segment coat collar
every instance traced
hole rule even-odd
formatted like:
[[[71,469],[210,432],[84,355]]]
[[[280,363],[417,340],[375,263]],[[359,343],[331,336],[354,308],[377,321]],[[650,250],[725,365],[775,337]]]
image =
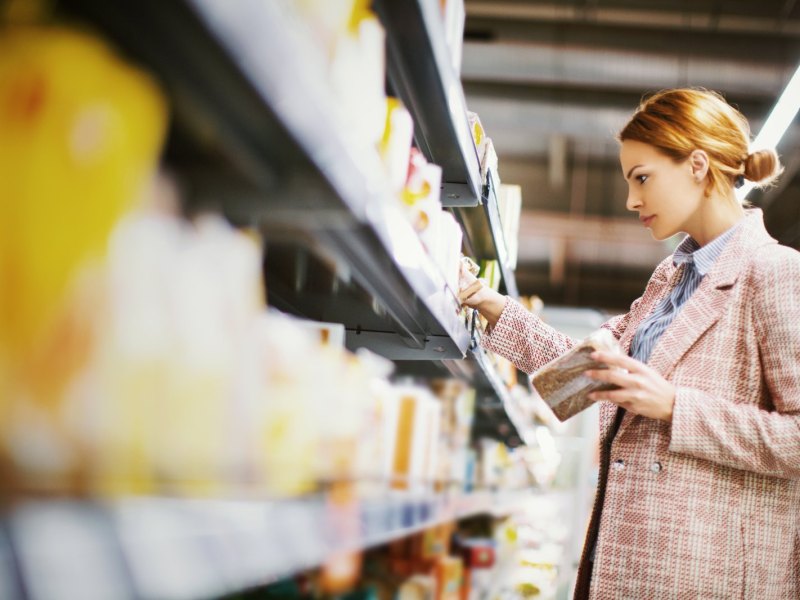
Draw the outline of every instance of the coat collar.
[[[682,243],[678,246],[673,254],[673,264],[678,265],[688,263],[692,263],[697,273],[702,277],[708,273],[727,244],[727,243],[735,234],[737,230],[742,224],[742,219],[722,234],[704,246],[701,247],[691,236],[687,236]]]
[[[767,232],[763,223],[763,212],[759,209],[749,209],[709,272],[656,344],[647,364],[667,378],[685,354],[695,343],[722,315],[730,297],[731,290],[756,249],[763,246],[777,243]],[[664,289],[652,306],[655,306],[668,293],[671,286],[664,284]],[[635,415],[627,414],[620,428],[620,434]],[[670,281],[678,268],[671,264],[666,276]],[[635,329],[641,323],[641,319],[631,327]]]

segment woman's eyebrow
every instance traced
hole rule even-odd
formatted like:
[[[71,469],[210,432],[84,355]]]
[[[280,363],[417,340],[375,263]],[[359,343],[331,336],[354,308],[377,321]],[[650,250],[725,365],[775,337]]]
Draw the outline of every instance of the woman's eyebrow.
[[[644,165],[639,164],[634,166],[628,171],[628,172],[625,178],[626,180],[629,179],[632,173],[635,169],[640,167]]]

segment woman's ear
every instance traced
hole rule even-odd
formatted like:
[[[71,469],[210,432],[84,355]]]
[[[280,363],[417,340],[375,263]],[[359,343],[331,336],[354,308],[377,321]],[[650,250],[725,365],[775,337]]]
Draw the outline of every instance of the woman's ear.
[[[693,175],[697,183],[701,183],[708,173],[709,165],[709,159],[707,153],[703,150],[693,150],[689,157],[689,164]]]

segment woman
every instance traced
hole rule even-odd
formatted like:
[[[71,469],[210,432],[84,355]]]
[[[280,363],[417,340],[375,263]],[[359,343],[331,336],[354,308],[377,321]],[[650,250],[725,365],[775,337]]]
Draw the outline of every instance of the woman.
[[[595,360],[621,369],[588,371],[595,379],[616,384],[620,389],[593,394],[600,403],[601,451],[600,482],[578,574],[575,598],[610,599],[800,599],[800,253],[780,245],[765,232],[761,210],[744,210],[733,190],[745,179],[765,184],[781,171],[775,151],[748,152],[749,128],[744,117],[716,94],[704,90],[678,89],[661,92],[644,101],[619,135],[622,173],[628,184],[627,205],[659,241],[682,231],[688,235],[675,252],[657,267],[644,292],[627,313],[603,325],[619,340],[627,355],[596,353]],[[465,272],[468,283],[459,295],[465,304],[478,309],[489,322],[485,346],[530,373],[570,349],[576,343]]]

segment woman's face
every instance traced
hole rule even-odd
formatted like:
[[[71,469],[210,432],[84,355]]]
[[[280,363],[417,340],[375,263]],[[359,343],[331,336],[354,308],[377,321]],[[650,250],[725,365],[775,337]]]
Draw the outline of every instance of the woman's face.
[[[651,230],[653,237],[658,240],[664,240],[677,233],[691,231],[696,220],[703,195],[703,188],[690,159],[677,163],[651,145],[632,140],[626,140],[621,145],[620,158],[623,174],[628,184],[628,195],[626,206],[629,210],[637,212],[643,225]]]

